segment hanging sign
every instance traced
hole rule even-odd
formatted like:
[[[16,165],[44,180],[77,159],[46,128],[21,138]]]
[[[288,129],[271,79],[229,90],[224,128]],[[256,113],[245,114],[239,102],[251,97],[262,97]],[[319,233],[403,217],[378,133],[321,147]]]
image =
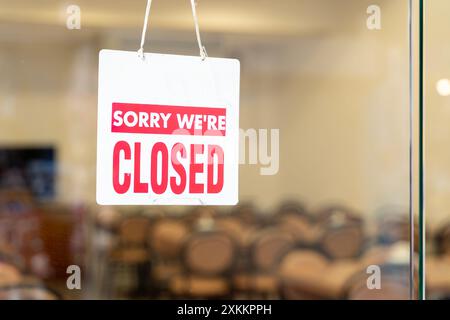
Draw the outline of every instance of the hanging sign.
[[[232,205],[238,202],[239,91],[240,68],[238,60],[161,54],[153,54],[108,50],[101,50],[99,58],[97,165],[97,203],[106,205]]]

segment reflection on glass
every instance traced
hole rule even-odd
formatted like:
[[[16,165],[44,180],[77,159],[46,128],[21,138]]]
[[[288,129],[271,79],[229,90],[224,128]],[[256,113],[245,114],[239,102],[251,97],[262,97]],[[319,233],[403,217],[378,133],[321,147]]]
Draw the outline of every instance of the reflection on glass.
[[[426,200],[426,229],[427,233],[425,250],[426,260],[426,299],[450,299],[450,263],[448,247],[449,243],[449,230],[450,222],[448,210],[450,204],[448,200],[450,175],[450,160],[447,148],[450,135],[448,123],[450,114],[448,109],[449,105],[448,80],[450,69],[447,58],[450,51],[450,47],[444,40],[450,33],[450,23],[442,16],[450,12],[450,2],[441,0],[430,2],[424,2],[424,43],[425,47],[424,68],[424,92],[425,152],[426,162],[424,167],[426,174],[425,180]]]
[[[10,299],[165,298],[384,299],[409,299],[409,61],[408,0],[378,0],[376,7],[370,0],[240,1],[199,1],[198,11],[203,40],[210,56],[239,58],[241,62],[241,96],[240,125],[242,129],[243,161],[240,167],[240,205],[233,207],[102,207],[95,204],[97,71],[98,51],[102,48],[134,50],[138,47],[144,3],[121,0],[106,8],[97,1],[81,2],[79,28],[68,28],[66,10],[54,0],[39,5],[27,0],[1,1],[0,23],[6,26],[0,37],[0,150],[52,147],[52,157],[30,163],[28,153],[16,152],[4,162],[0,151],[0,181],[5,181],[18,170],[30,177],[15,185],[3,184],[0,193],[0,298]],[[162,1],[153,8],[147,51],[191,54],[197,53],[189,8]],[[81,278],[77,279],[77,268],[67,274],[67,267],[80,266]],[[449,75],[439,74],[434,84]],[[445,92],[445,82],[438,87]]]

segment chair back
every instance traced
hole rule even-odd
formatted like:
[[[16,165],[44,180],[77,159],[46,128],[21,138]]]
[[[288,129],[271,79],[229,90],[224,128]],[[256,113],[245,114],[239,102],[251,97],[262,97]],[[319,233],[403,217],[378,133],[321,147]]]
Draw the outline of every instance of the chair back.
[[[203,231],[192,234],[186,243],[183,256],[184,264],[189,272],[202,275],[210,275],[212,276],[225,274],[231,271],[234,264],[236,252],[235,245],[231,237],[224,232],[216,231]]]
[[[162,218],[156,222],[151,229],[149,245],[155,255],[159,258],[166,260],[172,260],[178,258],[189,233],[189,229],[184,222],[174,219],[166,218]]]
[[[148,233],[150,223],[148,218],[144,216],[131,216],[129,217],[125,217],[120,223],[118,233],[119,239],[119,243],[123,245],[142,245],[147,243]]]
[[[20,285],[4,286],[0,287],[0,300],[60,300],[62,299],[61,295],[54,291],[42,285],[33,285],[24,284]]]
[[[285,254],[294,247],[294,237],[290,234],[282,231],[282,229],[276,228],[262,230],[257,232],[252,242],[251,249],[251,265],[257,270],[266,272],[273,271]]]
[[[320,241],[320,248],[324,254],[333,259],[345,259],[358,257],[363,251],[365,243],[365,233],[362,224],[358,223],[350,223],[350,224],[334,227],[328,227],[323,234]]]
[[[409,300],[410,295],[409,266],[391,265],[382,265],[380,268],[382,277],[380,289],[370,289],[367,284],[368,276],[365,269],[350,278],[345,285],[344,294],[345,298],[351,300]]]

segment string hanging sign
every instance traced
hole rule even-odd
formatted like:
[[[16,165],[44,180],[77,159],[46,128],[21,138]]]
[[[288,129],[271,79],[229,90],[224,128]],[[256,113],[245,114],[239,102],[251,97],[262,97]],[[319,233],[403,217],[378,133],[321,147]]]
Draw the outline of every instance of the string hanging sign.
[[[240,66],[238,60],[208,57],[201,40],[194,0],[191,4],[200,56],[190,56],[144,53],[144,45],[152,0],[147,0],[141,43],[138,51],[101,50],[99,56],[98,123],[97,144],[97,203],[104,205],[235,205],[238,201],[239,94]]]

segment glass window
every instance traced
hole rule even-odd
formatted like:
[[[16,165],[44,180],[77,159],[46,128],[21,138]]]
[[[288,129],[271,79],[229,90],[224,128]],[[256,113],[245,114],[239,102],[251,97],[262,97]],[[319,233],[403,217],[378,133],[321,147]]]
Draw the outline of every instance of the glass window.
[[[423,27],[424,47],[424,56],[423,60],[424,76],[423,80],[424,90],[424,153],[425,161],[424,165],[425,177],[425,224],[426,228],[425,265],[426,287],[425,291],[427,299],[448,299],[450,295],[450,262],[448,255],[449,233],[448,198],[449,188],[448,183],[450,172],[448,162],[448,157],[446,145],[449,140],[448,121],[450,114],[448,110],[450,93],[448,89],[450,67],[447,57],[450,52],[450,46],[445,42],[439,41],[450,33],[450,23],[444,18],[445,14],[450,13],[450,4],[445,1],[424,2],[424,23]]]
[[[138,50],[146,1],[80,1],[70,6],[57,1],[0,0],[0,172],[0,298],[75,299],[195,298],[356,299],[409,299],[411,290],[410,269],[410,13],[409,0],[293,0],[273,1],[199,0],[197,8],[203,42],[210,57],[238,58],[241,64],[239,205],[230,207],[100,206],[95,203],[98,55],[100,49]],[[146,52],[194,55],[198,53],[189,2],[181,1],[154,1],[147,36]],[[445,50],[435,48],[428,57],[435,110],[430,112],[430,120],[435,122],[430,135],[438,131],[428,148],[437,148],[444,157],[430,158],[430,164],[445,170],[445,97],[437,94],[433,84],[447,75],[442,71],[446,56]],[[435,194],[428,204],[440,226],[445,214],[446,180],[441,171],[429,172]],[[429,11],[434,10],[435,43],[444,32],[446,23],[437,13],[447,8],[446,0],[435,0]],[[438,89],[448,94],[450,83],[439,81]]]

